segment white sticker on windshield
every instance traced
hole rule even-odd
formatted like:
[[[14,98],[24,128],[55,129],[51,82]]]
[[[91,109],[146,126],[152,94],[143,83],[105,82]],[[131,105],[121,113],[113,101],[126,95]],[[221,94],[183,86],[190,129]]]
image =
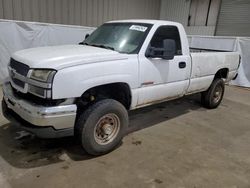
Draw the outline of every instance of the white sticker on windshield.
[[[146,31],[148,27],[146,27],[138,25],[133,25],[128,29],[133,30],[144,32]]]

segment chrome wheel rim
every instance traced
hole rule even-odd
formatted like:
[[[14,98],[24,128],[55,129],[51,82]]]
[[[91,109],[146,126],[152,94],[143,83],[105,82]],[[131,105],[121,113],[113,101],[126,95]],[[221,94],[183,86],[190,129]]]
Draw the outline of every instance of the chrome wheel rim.
[[[119,132],[120,128],[120,120],[116,114],[111,113],[105,115],[100,118],[95,126],[94,133],[94,137],[96,142],[101,145],[105,145],[111,143],[117,136]]]
[[[223,91],[222,87],[218,85],[215,89],[213,97],[213,101],[214,103],[218,103],[220,100],[222,96],[222,91]]]

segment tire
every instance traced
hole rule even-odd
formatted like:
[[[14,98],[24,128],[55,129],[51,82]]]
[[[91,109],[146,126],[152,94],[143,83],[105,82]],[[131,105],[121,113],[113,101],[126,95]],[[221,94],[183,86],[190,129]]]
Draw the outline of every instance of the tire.
[[[219,78],[216,78],[212,83],[208,90],[204,92],[201,93],[201,102],[203,106],[209,109],[213,109],[218,107],[220,104],[222,100],[224,95],[225,85],[223,80]]]
[[[123,138],[126,133],[128,125],[128,113],[124,106],[116,100],[108,99],[104,99],[95,103],[88,107],[85,111],[80,114],[75,127],[75,131],[80,141],[82,146],[88,154],[95,155],[95,156],[102,155],[108,153],[113,150],[119,145]]]

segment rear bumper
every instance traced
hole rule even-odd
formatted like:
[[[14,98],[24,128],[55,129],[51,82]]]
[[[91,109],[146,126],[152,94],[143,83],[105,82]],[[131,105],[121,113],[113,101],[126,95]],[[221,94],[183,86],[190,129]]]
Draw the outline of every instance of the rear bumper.
[[[226,82],[228,82],[232,80],[235,80],[236,79],[238,75],[238,71],[236,70],[232,71],[231,71],[228,73]]]
[[[231,80],[236,80],[238,76],[238,72],[233,79]]]
[[[53,138],[58,137],[69,136],[73,135],[77,108],[75,104],[70,105],[60,106],[45,107],[36,105],[29,102],[21,99],[14,95],[13,91],[9,83],[5,83],[3,86],[3,92],[4,96],[2,104],[3,113],[5,117],[16,124],[17,124],[26,130],[35,134],[39,137],[46,138]]]

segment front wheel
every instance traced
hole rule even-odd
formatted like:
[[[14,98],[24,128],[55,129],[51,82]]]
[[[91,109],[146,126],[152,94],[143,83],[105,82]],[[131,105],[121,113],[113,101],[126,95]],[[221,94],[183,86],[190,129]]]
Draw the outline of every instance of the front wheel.
[[[201,93],[201,102],[204,107],[211,109],[217,108],[221,102],[223,98],[224,94],[224,88],[225,90],[224,81],[222,79],[218,78],[214,80],[211,85],[207,91]]]
[[[80,140],[83,147],[89,154],[94,155],[101,155],[109,152],[116,148],[121,141],[126,132],[128,125],[128,115],[127,111],[123,105],[117,101],[110,99],[104,99],[93,104],[85,111],[80,114],[79,118],[76,123],[76,132]]]

